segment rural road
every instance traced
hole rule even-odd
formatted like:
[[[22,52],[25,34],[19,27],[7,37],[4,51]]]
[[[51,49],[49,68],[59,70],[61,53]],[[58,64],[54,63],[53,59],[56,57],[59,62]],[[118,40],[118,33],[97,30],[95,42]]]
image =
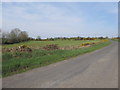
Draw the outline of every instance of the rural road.
[[[3,87],[4,88],[118,88],[118,42],[113,42],[112,44],[104,48],[97,50],[93,52],[89,53],[79,56],[72,58],[68,60],[63,61],[53,64],[43,67],[35,69],[19,74],[7,77],[2,79]]]

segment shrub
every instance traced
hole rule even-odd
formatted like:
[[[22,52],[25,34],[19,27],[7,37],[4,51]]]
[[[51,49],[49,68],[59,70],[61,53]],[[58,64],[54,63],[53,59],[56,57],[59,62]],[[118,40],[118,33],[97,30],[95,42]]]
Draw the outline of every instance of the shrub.
[[[19,47],[19,51],[23,51],[32,52],[32,49],[26,45],[22,45],[20,46]]]
[[[82,43],[81,46],[86,46],[96,44],[93,42],[89,42],[85,43]]]
[[[106,42],[110,40],[106,39],[105,40],[101,40],[102,42]]]

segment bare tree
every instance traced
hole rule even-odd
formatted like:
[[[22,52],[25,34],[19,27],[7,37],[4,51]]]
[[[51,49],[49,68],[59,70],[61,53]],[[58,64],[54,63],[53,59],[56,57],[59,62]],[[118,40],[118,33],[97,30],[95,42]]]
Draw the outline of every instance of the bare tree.
[[[9,39],[10,43],[15,43],[19,42],[19,41],[18,37],[21,31],[20,29],[16,28],[12,30],[9,35]]]
[[[27,41],[28,40],[28,36],[27,32],[23,31],[21,31],[18,36],[18,39],[21,41]]]
[[[22,31],[18,28],[13,29],[10,33],[3,33],[2,35],[2,39],[4,39],[3,42],[4,40],[3,44],[6,43],[7,44],[8,43],[12,43],[10,44],[15,43],[16,43],[24,41],[27,41],[28,40],[28,36],[27,32],[23,31]]]
[[[8,38],[9,34],[9,33],[5,31],[1,30],[1,40],[2,44],[8,43],[8,40],[9,36]]]

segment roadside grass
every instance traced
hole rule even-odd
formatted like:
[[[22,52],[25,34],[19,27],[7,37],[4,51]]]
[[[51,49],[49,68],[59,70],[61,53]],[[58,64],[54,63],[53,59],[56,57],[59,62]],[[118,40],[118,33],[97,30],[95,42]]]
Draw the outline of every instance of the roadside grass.
[[[30,47],[32,46],[33,47],[40,47],[50,44],[58,44],[59,47],[70,46],[79,45],[86,42],[98,42],[101,40],[97,39],[95,40],[62,40],[48,41],[29,41],[15,44],[5,45],[1,46],[4,48],[10,48],[17,47],[21,45],[26,45]]]
[[[118,41],[120,42],[120,38]]]
[[[3,61],[2,62],[2,77],[4,77],[12,75],[17,73],[24,72],[31,69],[44,66],[54,63],[73,57],[86,53],[97,50],[98,49],[102,48],[111,44],[111,42],[109,41],[107,42],[105,42],[98,44],[93,45],[89,47],[79,48],[81,49],[67,50],[55,50],[51,51],[43,50],[33,50],[33,52],[32,53],[20,52],[13,52],[3,53],[2,56]]]
[[[111,40],[116,41],[120,42],[120,39],[113,39]]]

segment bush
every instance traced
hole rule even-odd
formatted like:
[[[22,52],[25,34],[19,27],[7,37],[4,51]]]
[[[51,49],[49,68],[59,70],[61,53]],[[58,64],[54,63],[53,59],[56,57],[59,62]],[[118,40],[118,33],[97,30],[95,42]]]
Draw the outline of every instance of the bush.
[[[22,45],[20,46],[19,47],[19,51],[23,51],[32,52],[32,49],[26,45]]]
[[[106,39],[105,40],[101,40],[101,42],[106,42],[110,40]]]
[[[81,46],[86,46],[96,44],[93,42],[89,42],[85,43],[82,43]]]

